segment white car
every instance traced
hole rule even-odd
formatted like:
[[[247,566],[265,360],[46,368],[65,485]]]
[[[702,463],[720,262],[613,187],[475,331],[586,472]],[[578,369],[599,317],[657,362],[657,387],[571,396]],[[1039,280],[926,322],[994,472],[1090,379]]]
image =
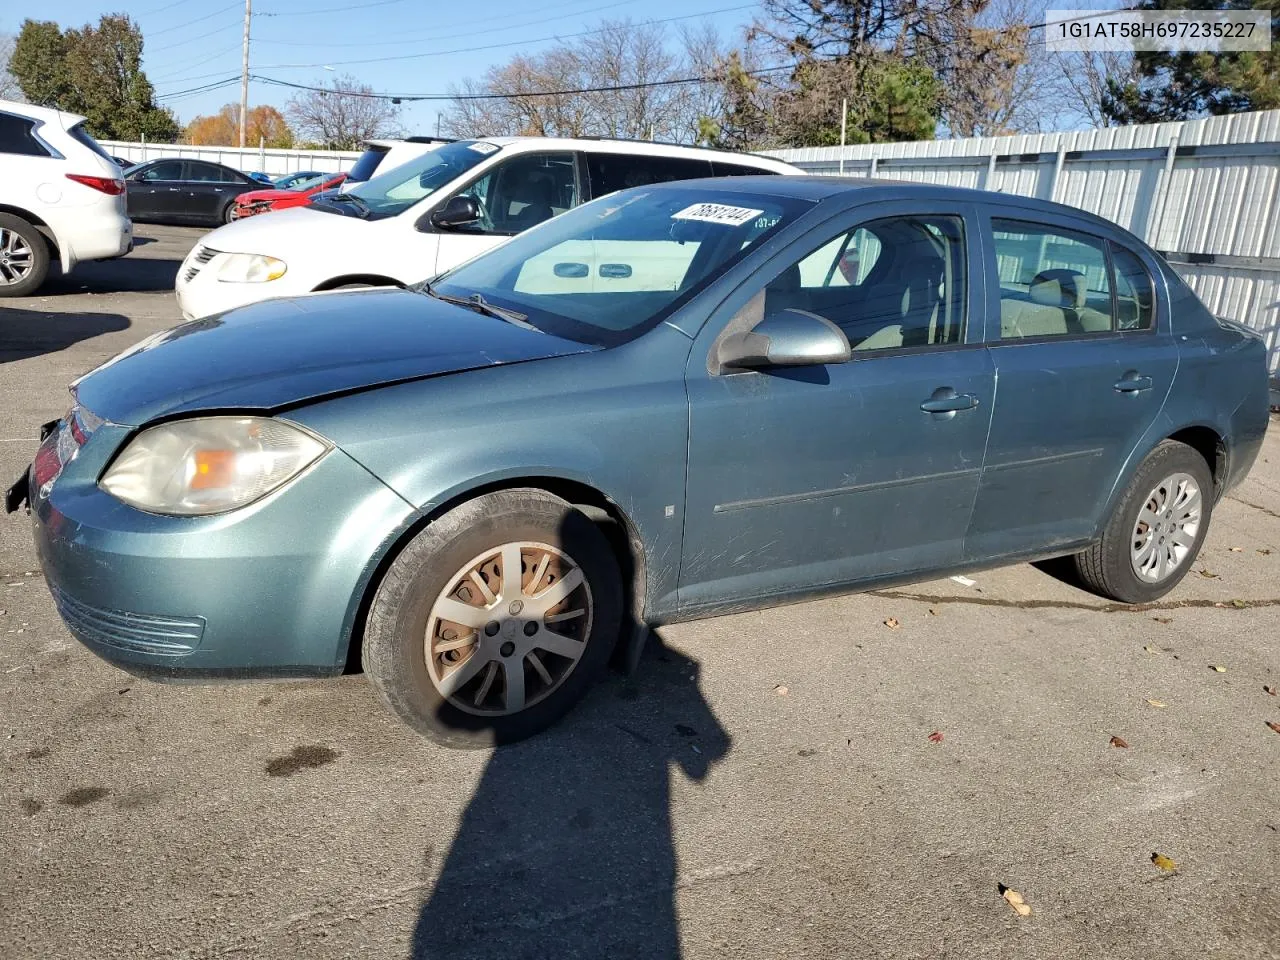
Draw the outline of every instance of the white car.
[[[415,136],[402,139],[371,139],[363,142],[364,151],[348,172],[347,178],[339,189],[345,192],[370,179],[376,174],[384,173],[424,154],[451,140],[435,137]]]
[[[193,249],[177,273],[176,292],[182,315],[191,320],[264,299],[354,286],[407,285],[429,279],[582,202],[636,185],[714,176],[803,173],[798,168],[771,158],[700,148],[627,141],[511,137],[449,142],[340,194],[322,195],[304,207],[238,221],[211,232]]]
[[[57,258],[65,274],[79,262],[124,256],[132,249],[132,224],[126,212],[125,186],[120,169],[84,128],[85,117],[0,99],[0,297],[23,296],[35,292],[45,280],[52,260]]]

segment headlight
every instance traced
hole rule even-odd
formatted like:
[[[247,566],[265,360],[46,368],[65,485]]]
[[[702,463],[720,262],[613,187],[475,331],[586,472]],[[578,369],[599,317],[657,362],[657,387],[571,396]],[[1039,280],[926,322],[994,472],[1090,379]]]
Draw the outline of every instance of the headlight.
[[[256,283],[269,281],[277,279],[285,274],[287,267],[283,261],[269,256],[254,254],[231,253],[223,255],[223,259],[218,269],[217,279],[226,282]]]
[[[147,512],[170,515],[203,515],[221,513],[247,505],[284,485],[332,448],[325,441],[295,425],[271,418],[220,416],[167,423],[144,430],[131,441],[98,483],[101,488],[124,502]]]

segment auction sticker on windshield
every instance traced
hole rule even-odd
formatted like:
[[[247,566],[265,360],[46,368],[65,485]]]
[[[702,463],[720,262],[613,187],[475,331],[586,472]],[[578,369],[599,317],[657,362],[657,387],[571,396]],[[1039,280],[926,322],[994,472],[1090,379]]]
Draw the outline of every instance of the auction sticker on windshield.
[[[671,219],[705,222],[733,226],[740,226],[753,220],[765,211],[758,209],[753,209],[715,203],[705,202],[692,205],[672,215]]]
[[[487,155],[497,151],[499,147],[490,143],[479,141],[470,144],[469,149],[482,154]]]

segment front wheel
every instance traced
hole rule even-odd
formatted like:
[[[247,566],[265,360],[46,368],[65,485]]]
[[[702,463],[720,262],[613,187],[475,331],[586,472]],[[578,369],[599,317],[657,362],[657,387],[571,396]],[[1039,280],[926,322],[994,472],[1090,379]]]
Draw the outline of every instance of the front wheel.
[[[369,611],[362,651],[363,667],[384,702],[414,729],[449,747],[473,747],[521,740],[553,724],[581,698],[608,660],[618,636],[623,606],[619,568],[606,538],[591,520],[561,499],[535,489],[517,489],[488,494],[457,507],[419,532],[392,562],[378,588]]]
[[[1164,596],[1182,580],[1193,564],[1201,548],[1208,529],[1213,503],[1213,479],[1205,459],[1195,450],[1183,443],[1167,440],[1156,447],[1142,463],[1117,503],[1099,542],[1073,558],[1080,578],[1092,591],[1125,603],[1152,602]]]

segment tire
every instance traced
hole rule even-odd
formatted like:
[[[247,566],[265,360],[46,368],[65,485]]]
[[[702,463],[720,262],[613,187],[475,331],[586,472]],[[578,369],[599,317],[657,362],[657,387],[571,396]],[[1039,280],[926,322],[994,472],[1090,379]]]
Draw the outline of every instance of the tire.
[[[0,297],[20,297],[33,293],[42,285],[48,274],[50,265],[50,252],[45,237],[31,224],[22,218],[8,214],[0,214]]]
[[[449,747],[473,748],[513,742],[532,736],[556,722],[581,698],[609,660],[620,630],[623,601],[619,568],[605,536],[593,522],[562,499],[532,488],[489,493],[459,506],[421,530],[390,564],[377,589],[368,613],[362,649],[362,665],[383,702],[413,729]],[[514,548],[520,549],[521,582],[516,604],[504,581],[507,559]],[[541,608],[538,599],[554,590],[561,572],[568,587],[564,600]],[[470,624],[442,619],[441,611],[463,615]],[[525,703],[522,709],[509,709],[512,701]],[[426,656],[429,631],[433,655]],[[557,617],[552,628],[542,617]]]
[[[1076,573],[1086,589],[1124,603],[1149,603],[1166,595],[1180,582],[1194,564],[1206,536],[1212,513],[1214,494],[1213,478],[1208,465],[1200,452],[1180,442],[1164,440],[1145,458],[1119,499],[1098,543],[1074,557]],[[1156,524],[1138,523],[1149,507],[1160,508],[1144,515],[1155,519]],[[1194,506],[1199,508],[1194,524],[1177,522],[1190,516]],[[1198,499],[1190,496],[1193,485],[1198,492]],[[1141,565],[1147,574],[1141,576],[1137,567]]]
[[[225,206],[220,217],[222,224],[228,224],[236,221],[238,219],[234,214],[236,204],[233,200]]]

